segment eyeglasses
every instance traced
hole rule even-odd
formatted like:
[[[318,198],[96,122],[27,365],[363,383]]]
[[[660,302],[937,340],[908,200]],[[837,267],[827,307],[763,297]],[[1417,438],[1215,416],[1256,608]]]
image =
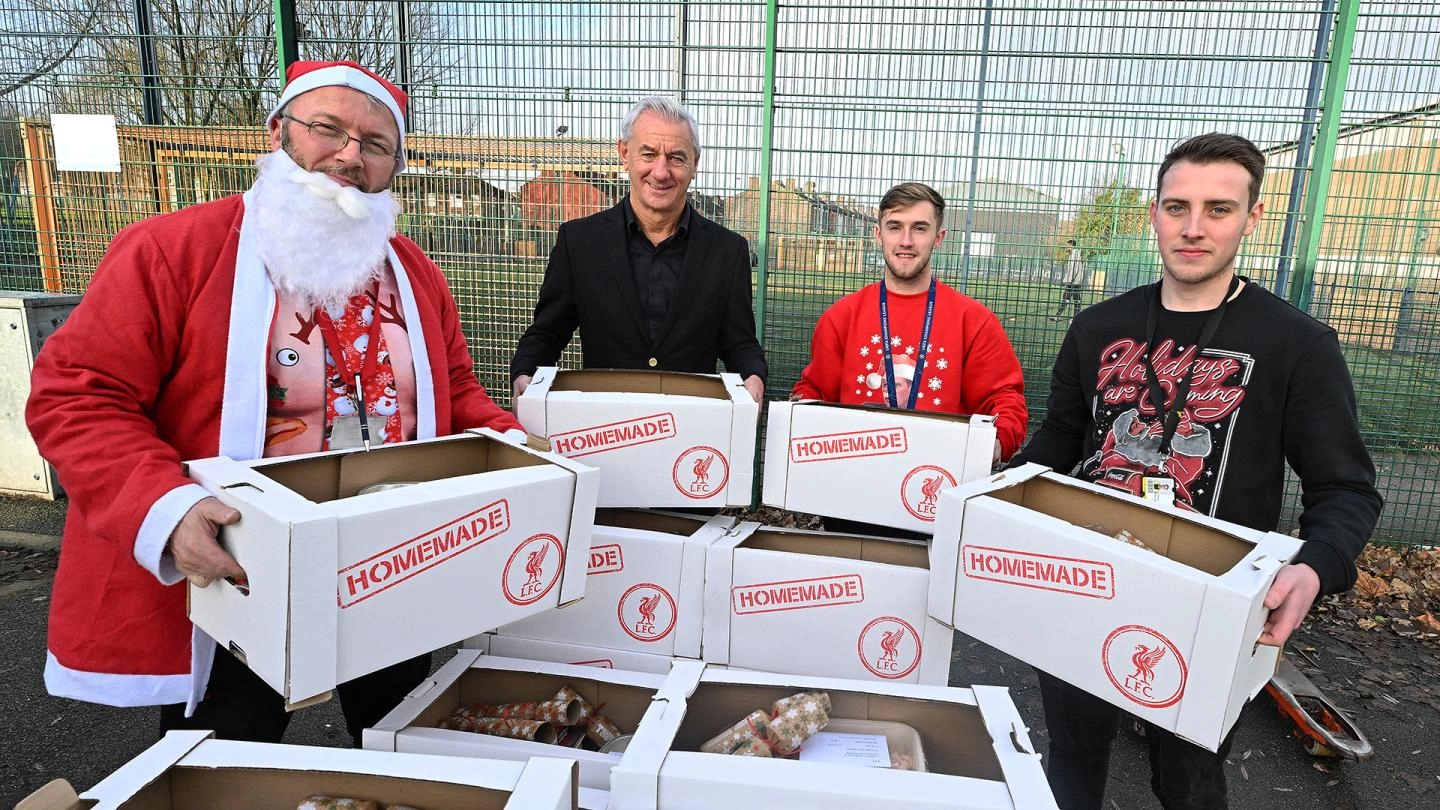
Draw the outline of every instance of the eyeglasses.
[[[395,149],[384,143],[372,140],[356,138],[341,128],[319,121],[307,122],[283,113],[280,118],[294,122],[306,127],[311,138],[321,145],[338,151],[344,148],[353,140],[358,142],[360,151],[363,157],[375,160],[389,159],[393,161],[398,157]]]

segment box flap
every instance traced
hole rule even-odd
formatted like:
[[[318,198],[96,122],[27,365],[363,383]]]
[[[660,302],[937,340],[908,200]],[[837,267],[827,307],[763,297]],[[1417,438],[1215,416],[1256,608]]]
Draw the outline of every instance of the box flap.
[[[735,550],[760,527],[760,523],[748,521],[739,523],[724,535],[715,539],[708,548],[705,559],[704,592],[703,604],[715,608],[702,609],[701,656],[707,662],[726,664],[730,658],[730,616],[729,605]]]
[[[991,734],[996,755],[1012,798],[1013,806],[1019,810],[1048,810],[1058,807],[1049,787],[1040,759],[1007,689],[999,687],[977,685],[971,688],[987,729]]]
[[[526,764],[514,786],[511,798],[506,807],[513,805],[527,809],[532,808],[548,810],[573,810],[578,806],[579,792],[578,764],[575,760],[546,757],[532,757]]]
[[[55,779],[23,799],[15,806],[15,810],[81,810],[85,807],[72,787],[65,779]]]
[[[556,371],[554,380],[549,386],[549,392],[618,393],[662,394],[727,400],[731,397],[720,375],[648,370],[585,369]]]
[[[702,652],[705,583],[707,579],[708,547],[706,543],[692,539],[682,543],[679,580],[680,586],[676,597],[693,616],[696,611],[702,617],[701,621],[677,622],[674,640],[674,655],[700,659]]]
[[[549,435],[545,405],[546,398],[554,381],[559,369],[553,366],[544,366],[536,369],[527,388],[513,403],[516,417],[527,432],[544,438]]]
[[[762,478],[762,501],[764,505],[782,508],[786,501],[786,492],[789,448],[791,433],[791,416],[794,403],[781,401],[769,403],[764,454],[764,474]]]
[[[213,735],[212,731],[204,730],[169,731],[163,738],[112,773],[95,786],[81,795],[81,799],[94,801],[104,804],[119,805],[164,774],[169,769]]]

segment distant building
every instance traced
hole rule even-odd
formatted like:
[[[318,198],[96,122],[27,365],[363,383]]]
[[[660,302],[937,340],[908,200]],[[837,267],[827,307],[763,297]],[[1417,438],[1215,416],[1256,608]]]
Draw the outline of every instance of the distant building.
[[[876,220],[873,209],[851,200],[817,192],[814,181],[808,181],[802,186],[793,179],[772,182],[769,204],[774,270],[860,273],[865,270],[865,257],[869,249]],[[726,226],[748,237],[754,249],[759,227],[760,187],[759,178],[751,177],[747,189],[729,198],[725,203]]]
[[[970,255],[973,260],[998,260],[991,263],[1006,267],[1023,267],[1047,265],[1051,262],[1060,231],[1060,214],[1062,206],[1059,200],[1027,186],[986,178],[975,183],[973,214],[970,229]],[[967,217],[971,216],[969,183],[937,188],[946,200],[945,226],[948,233],[937,258],[937,267],[942,270],[958,267],[964,254]]]

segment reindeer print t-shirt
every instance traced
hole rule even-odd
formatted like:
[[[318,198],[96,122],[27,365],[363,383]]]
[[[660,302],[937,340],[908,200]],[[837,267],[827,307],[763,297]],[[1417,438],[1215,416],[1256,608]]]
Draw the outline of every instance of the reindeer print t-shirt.
[[[267,357],[267,422],[264,455],[270,457],[328,450],[327,434],[335,417],[353,415],[354,406],[347,389],[334,375],[337,366],[327,361],[324,337],[314,309],[306,309],[293,296],[277,292],[277,306],[271,328]],[[370,318],[380,317],[381,327],[376,372],[364,383],[369,425],[373,444],[410,440],[415,438],[415,378],[408,333],[393,272],[386,270],[376,293],[370,287],[352,297],[344,312],[330,313],[347,352],[356,341],[367,341]],[[363,355],[357,351],[347,361],[357,368]]]
[[[1147,476],[1173,480],[1176,506],[1260,530],[1275,530],[1279,522],[1287,460],[1304,484],[1307,495],[1301,529],[1307,543],[1298,560],[1312,564],[1325,587],[1343,589],[1354,576],[1353,560],[1367,539],[1379,506],[1374,469],[1360,435],[1353,387],[1335,331],[1249,281],[1229,304],[1210,344],[1197,356],[1195,344],[1211,312],[1160,311],[1154,347],[1147,346],[1146,323],[1155,284],[1139,288],[1087,309],[1073,321],[1054,364],[1047,416],[1038,431],[1012,464],[1037,462],[1105,486],[1139,495]],[[1150,393],[1144,359],[1147,349],[1169,405],[1182,374],[1190,374],[1190,389],[1168,455],[1160,452],[1162,426]]]

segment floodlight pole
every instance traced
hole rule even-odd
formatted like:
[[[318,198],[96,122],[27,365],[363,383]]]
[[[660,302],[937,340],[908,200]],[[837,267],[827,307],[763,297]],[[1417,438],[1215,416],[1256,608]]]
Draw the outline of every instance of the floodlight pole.
[[[1294,243],[1298,212],[1300,207],[1315,126],[1318,100],[1324,80],[1324,69],[1333,23],[1335,0],[1324,0],[1324,6],[1320,14],[1304,108],[1304,118],[1296,143],[1296,149],[1277,265],[1274,293],[1281,298],[1287,297],[1291,262],[1290,252]]]
[[[279,87],[283,88],[286,82],[286,74],[288,67],[298,59],[298,45],[295,0],[273,0],[273,14],[275,23],[276,50]]]
[[[143,119],[146,125],[163,125],[163,100],[158,83],[158,73],[149,0],[135,0],[135,21],[141,68]]]
[[[977,87],[974,130],[972,138],[970,170],[965,218],[965,226],[962,244],[961,271],[958,288],[961,293],[966,292],[971,260],[971,246],[973,236],[981,140],[983,123],[985,94],[988,70],[988,60],[994,0],[986,0],[983,18],[982,41]]]

